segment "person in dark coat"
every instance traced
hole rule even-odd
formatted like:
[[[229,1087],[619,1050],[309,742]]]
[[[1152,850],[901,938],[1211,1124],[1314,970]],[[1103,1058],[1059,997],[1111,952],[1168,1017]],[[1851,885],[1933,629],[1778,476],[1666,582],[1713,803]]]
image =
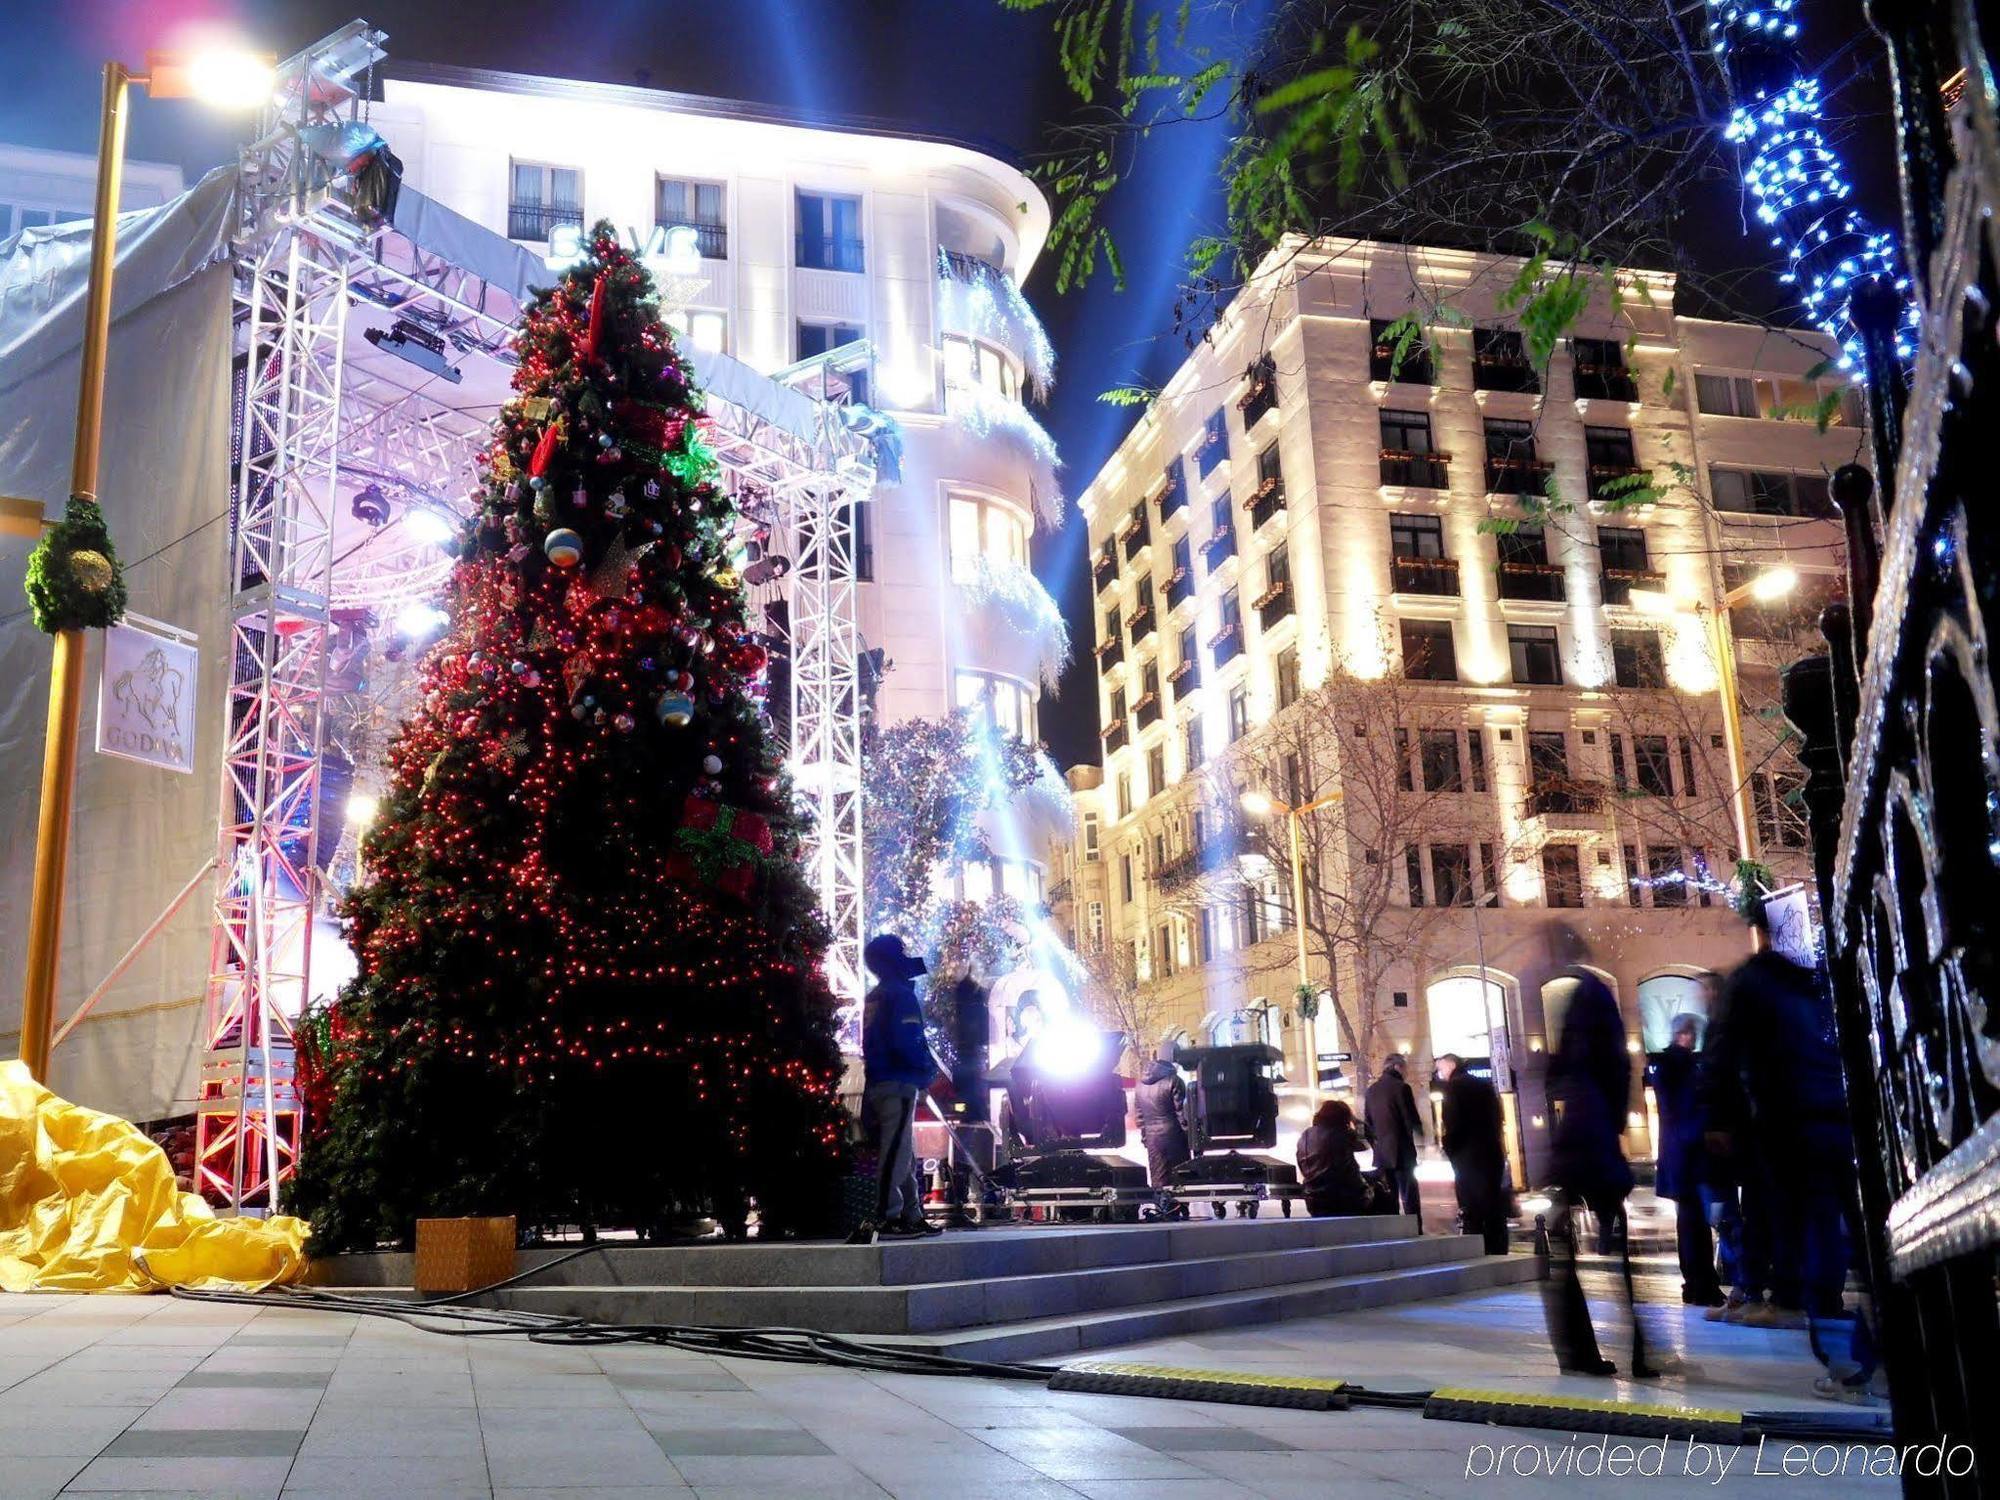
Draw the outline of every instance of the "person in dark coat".
[[[1420,1201],[1416,1175],[1417,1143],[1425,1134],[1413,1092],[1404,1077],[1405,1061],[1401,1054],[1391,1054],[1385,1061],[1383,1072],[1367,1089],[1364,1104],[1367,1139],[1373,1146],[1375,1165],[1392,1186],[1404,1215],[1420,1216]]]
[[[1135,1090],[1135,1104],[1141,1138],[1147,1152],[1149,1186],[1162,1193],[1170,1187],[1171,1170],[1192,1158],[1184,1121],[1185,1089],[1175,1062],[1177,1043],[1170,1039],[1162,1043]]]
[[[865,1103],[876,1132],[878,1151],[877,1195],[873,1220],[858,1227],[849,1243],[872,1243],[878,1234],[908,1237],[938,1232],[928,1225],[923,1215],[923,1188],[914,1153],[914,1127],[918,1099],[937,1073],[913,979],[927,972],[924,960],[906,953],[901,937],[883,933],[868,941],[863,960],[878,981],[864,999],[862,1035]]]
[[[952,1076],[953,1103],[946,1116],[950,1122],[951,1160],[947,1223],[954,1228],[979,1227],[966,1205],[975,1185],[983,1193],[994,1166],[994,1137],[989,1125],[990,1102],[987,1078],[991,1025],[988,993],[968,968],[953,988],[951,998],[953,1063]]]
[[[1630,1101],[1631,1064],[1624,1021],[1618,1003],[1602,979],[1585,966],[1590,949],[1575,929],[1554,921],[1543,931],[1550,967],[1543,986],[1566,985],[1572,989],[1546,1079],[1555,1119],[1551,1142],[1551,1168],[1557,1209],[1551,1227],[1551,1276],[1544,1284],[1545,1313],[1559,1366],[1566,1373],[1611,1375],[1616,1367],[1601,1356],[1576,1267],[1575,1208],[1586,1205],[1615,1240],[1622,1270],[1622,1285],[1633,1328],[1632,1374],[1640,1379],[1663,1373],[1669,1366],[1648,1361],[1643,1323],[1635,1298],[1627,1234],[1623,1232],[1624,1204],[1635,1182],[1621,1145]]]
[[[1703,1123],[1698,1093],[1699,1060],[1695,1048],[1701,1021],[1691,1013],[1674,1018],[1671,1044],[1654,1063],[1654,1087],[1660,1122],[1656,1193],[1676,1205],[1678,1253],[1684,1304],[1709,1307],[1725,1301],[1716,1271],[1714,1242],[1708,1216],[1710,1185],[1703,1140]]]
[[[1361,1174],[1355,1155],[1362,1142],[1351,1107],[1342,1100],[1330,1099],[1320,1104],[1311,1124],[1298,1138],[1296,1162],[1308,1212],[1315,1217],[1367,1214],[1374,1210],[1374,1190]]]
[[[1441,1145],[1452,1166],[1463,1233],[1482,1235],[1486,1254],[1507,1254],[1509,1243],[1508,1211],[1510,1198],[1501,1102],[1491,1083],[1469,1073],[1456,1054],[1445,1054],[1436,1061],[1443,1088]]]

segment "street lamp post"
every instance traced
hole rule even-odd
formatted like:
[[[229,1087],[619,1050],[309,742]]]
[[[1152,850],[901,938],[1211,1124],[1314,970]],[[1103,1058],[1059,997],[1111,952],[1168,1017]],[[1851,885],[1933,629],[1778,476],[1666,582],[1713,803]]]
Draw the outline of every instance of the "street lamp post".
[[[1770,568],[1723,594],[1716,608],[1694,603],[1691,611],[1703,621],[1716,668],[1723,723],[1725,753],[1731,785],[1731,808],[1742,860],[1755,863],[1760,857],[1740,712],[1738,675],[1727,615],[1746,602],[1769,603],[1789,595],[1798,585],[1800,575],[1788,565]],[[1633,606],[1648,616],[1666,618],[1681,612],[1670,597],[1658,591],[1634,589],[1631,594]],[[1752,947],[1762,946],[1759,930],[1752,926]]]
[[[99,146],[70,491],[73,500],[95,503],[99,479],[104,391],[110,330],[117,219],[131,84],[137,83],[157,97],[197,97],[226,107],[251,102],[269,87],[270,66],[247,54],[232,51],[184,58],[168,54],[149,54],[147,74],[137,74],[116,60],[104,64]],[[62,899],[72,818],[85,661],[83,629],[71,626],[55,632],[24,982],[20,1055],[38,1081],[47,1078],[58,971]]]
[[[1305,926],[1306,912],[1301,827],[1305,815],[1341,800],[1342,794],[1338,791],[1296,807],[1280,801],[1261,791],[1244,791],[1239,800],[1244,812],[1261,819],[1280,812],[1286,816],[1288,824],[1294,908],[1293,915],[1297,954],[1298,992],[1301,998],[1312,991]],[[1317,1089],[1318,1072],[1310,1041],[1303,1041],[1305,1028],[1301,1026],[1302,1040],[1307,1049],[1307,1077],[1311,1088]]]

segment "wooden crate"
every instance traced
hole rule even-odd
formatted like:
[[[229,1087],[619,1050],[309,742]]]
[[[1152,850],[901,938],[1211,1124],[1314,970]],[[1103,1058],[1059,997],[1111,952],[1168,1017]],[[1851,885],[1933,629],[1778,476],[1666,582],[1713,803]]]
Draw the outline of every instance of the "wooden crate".
[[[418,1219],[413,1285],[421,1293],[465,1292],[504,1280],[516,1274],[516,1219],[512,1217]]]

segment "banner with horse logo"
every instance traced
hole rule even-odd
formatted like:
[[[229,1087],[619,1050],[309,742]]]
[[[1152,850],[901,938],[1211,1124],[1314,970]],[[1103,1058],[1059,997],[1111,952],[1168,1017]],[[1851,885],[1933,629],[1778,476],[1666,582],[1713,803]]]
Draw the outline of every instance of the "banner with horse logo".
[[[96,750],[101,753],[183,773],[193,772],[195,702],[199,656],[194,635],[128,613],[122,622],[104,630],[104,652],[98,703]]]

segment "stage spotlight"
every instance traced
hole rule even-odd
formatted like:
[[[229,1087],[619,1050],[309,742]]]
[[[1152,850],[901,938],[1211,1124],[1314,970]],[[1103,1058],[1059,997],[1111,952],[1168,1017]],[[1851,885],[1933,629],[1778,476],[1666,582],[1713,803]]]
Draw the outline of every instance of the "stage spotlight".
[[[1050,1021],[1033,1042],[1034,1062],[1042,1075],[1050,1079],[1068,1081],[1081,1078],[1097,1069],[1103,1059],[1105,1044],[1103,1033],[1080,1017],[1063,1014]]]
[[[409,506],[403,512],[403,526],[411,537],[420,543],[442,547],[451,541],[456,531],[449,518],[435,511],[420,506]]]
[[[414,602],[405,606],[398,614],[396,622],[399,632],[412,640],[421,639],[435,633],[449,623],[449,614],[434,604]]]
[[[460,370],[451,365],[446,355],[447,344],[441,336],[410,321],[398,319],[390,329],[368,328],[362,335],[372,344],[386,353],[393,354],[422,370],[456,384],[463,380]]]
[[[379,485],[371,482],[353,496],[350,502],[350,510],[352,515],[372,528],[378,528],[387,522],[391,514],[390,502]]]
[[[783,579],[790,571],[790,560],[782,555],[767,555],[747,565],[741,572],[742,581],[749,586],[758,586]]]
[[[375,795],[364,792],[352,792],[346,802],[346,819],[354,827],[366,827],[373,822],[379,811],[379,800]]]

